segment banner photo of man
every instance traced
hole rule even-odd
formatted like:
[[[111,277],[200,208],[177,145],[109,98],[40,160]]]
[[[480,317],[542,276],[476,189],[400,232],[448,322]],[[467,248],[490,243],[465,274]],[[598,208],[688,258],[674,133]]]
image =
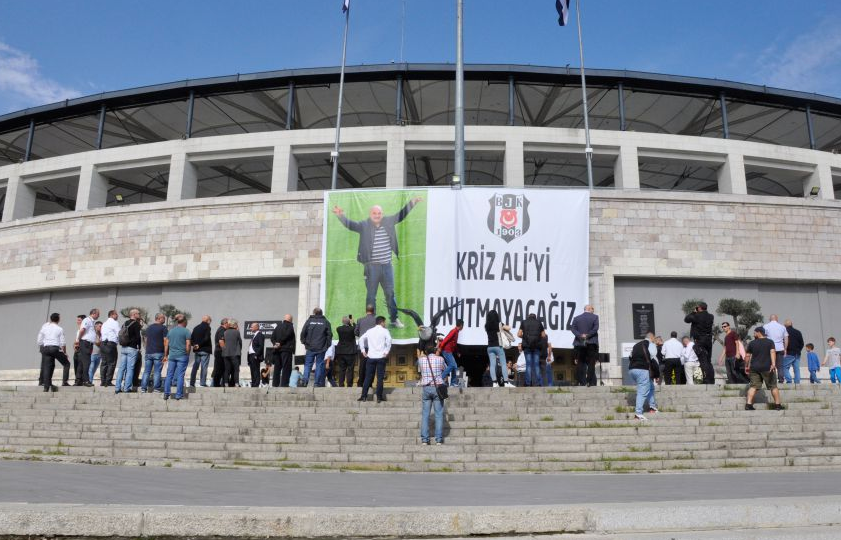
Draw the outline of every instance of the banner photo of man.
[[[328,319],[338,321],[351,314],[355,320],[365,314],[366,305],[374,305],[376,314],[386,317],[393,340],[417,340],[417,323],[401,309],[423,314],[426,264],[426,240],[427,218],[426,190],[374,191],[346,191],[325,193],[325,228],[322,264],[324,280],[322,287],[322,303]]]

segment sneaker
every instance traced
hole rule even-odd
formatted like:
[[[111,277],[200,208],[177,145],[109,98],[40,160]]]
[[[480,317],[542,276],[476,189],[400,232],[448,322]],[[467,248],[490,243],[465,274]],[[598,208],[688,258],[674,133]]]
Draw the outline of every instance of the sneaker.
[[[656,414],[660,411],[655,407],[650,407],[649,411],[651,415],[652,414]]]
[[[436,441],[436,446],[439,446],[443,445],[443,441]]]
[[[492,385],[493,388],[497,388],[499,387],[498,383],[494,382]]]
[[[745,410],[755,410],[755,407],[751,404],[746,404],[745,406]]]
[[[169,394],[164,394],[163,397],[164,400],[168,400],[170,396]]]
[[[516,387],[517,386],[509,381],[507,382],[505,382],[504,386],[510,388]]]
[[[782,404],[775,404],[774,409],[775,410],[780,411],[784,410]]]
[[[395,320],[390,322],[390,326],[393,328],[397,328],[400,329],[405,328],[405,326],[399,319],[395,319]]]
[[[646,421],[647,419],[647,418],[641,414],[635,414],[634,420]]]
[[[430,445],[429,441],[422,441],[421,445],[422,444],[424,446],[428,446]]]

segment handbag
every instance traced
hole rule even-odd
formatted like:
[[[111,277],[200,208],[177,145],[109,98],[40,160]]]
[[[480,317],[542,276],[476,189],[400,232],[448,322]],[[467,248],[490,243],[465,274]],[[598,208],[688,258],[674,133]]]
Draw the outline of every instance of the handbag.
[[[448,385],[443,384],[443,380],[441,385],[436,384],[435,386],[438,397],[442,402],[449,397],[448,392]],[[434,373],[432,369],[431,363],[427,355],[425,357],[431,374],[433,378],[433,383],[435,383],[435,377]]]
[[[499,328],[499,344],[503,349],[507,349],[512,347],[514,343],[514,338],[513,334],[509,331],[504,329],[502,323],[500,323]]]

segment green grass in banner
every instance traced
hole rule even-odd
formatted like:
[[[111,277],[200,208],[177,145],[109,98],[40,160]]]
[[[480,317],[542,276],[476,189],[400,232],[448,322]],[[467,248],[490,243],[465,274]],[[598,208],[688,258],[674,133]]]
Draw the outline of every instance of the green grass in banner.
[[[395,294],[398,307],[411,309],[423,316],[426,256],[427,190],[407,190],[405,191],[349,192],[330,193],[327,212],[326,275],[326,304],[324,310],[334,329],[341,324],[341,317],[352,314],[356,320],[365,315],[366,290],[363,265],[356,260],[360,234],[346,229],[333,212],[334,206],[339,205],[349,220],[360,221],[368,219],[370,208],[375,205],[381,206],[384,216],[394,215],[414,197],[423,198],[396,227],[399,255],[392,258],[395,276]],[[417,327],[408,315],[400,313],[399,318],[406,325],[404,329],[389,328],[394,339],[417,338]],[[389,316],[382,288],[378,286],[376,308],[377,315]]]

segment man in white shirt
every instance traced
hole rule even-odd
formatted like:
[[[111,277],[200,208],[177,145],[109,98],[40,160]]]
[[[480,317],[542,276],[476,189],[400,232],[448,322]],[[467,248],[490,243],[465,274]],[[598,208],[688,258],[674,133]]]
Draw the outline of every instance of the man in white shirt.
[[[89,376],[89,372],[93,347],[97,340],[95,328],[95,322],[99,318],[100,312],[96,307],[89,311],[89,316],[83,319],[75,340],[75,345],[79,351],[79,361],[78,368],[75,375],[75,386],[92,386]]]
[[[362,389],[362,394],[358,401],[367,401],[368,388],[372,385],[375,371],[377,376],[377,386],[376,390],[377,402],[386,401],[383,392],[383,386],[385,374],[385,366],[392,342],[390,332],[385,328],[386,317],[378,316],[375,321],[375,326],[363,334],[359,342],[360,348],[366,360],[366,370],[365,379]]]
[[[58,324],[61,316],[57,313],[52,313],[49,321],[42,326],[37,337],[37,341],[41,354],[41,380],[44,387],[44,392],[57,391],[56,387],[52,385],[52,378],[55,367],[55,363],[61,356],[66,354],[66,346],[64,333],[62,328]]]
[[[788,345],[789,336],[786,327],[779,323],[777,314],[771,314],[769,322],[763,325],[766,332],[766,337],[774,342],[776,354],[776,370],[778,379],[778,383],[784,383],[784,378],[783,361]]]
[[[106,387],[113,386],[113,380],[117,363],[117,350],[118,336],[120,329],[120,325],[117,320],[119,315],[115,309],[108,312],[108,317],[104,322],[101,329],[101,339],[100,352],[102,357],[100,373],[101,382],[101,386]]]
[[[684,348],[682,344],[677,338],[677,332],[672,330],[670,339],[666,340],[663,344],[661,351],[664,359],[664,369],[663,376],[666,385],[679,384],[680,378],[679,372],[682,368],[681,361],[681,354]]]
[[[683,341],[683,349],[681,353],[680,359],[685,371],[686,379],[686,384],[690,385],[694,385],[694,370],[701,365],[694,349],[695,344],[688,336],[684,336]]]

